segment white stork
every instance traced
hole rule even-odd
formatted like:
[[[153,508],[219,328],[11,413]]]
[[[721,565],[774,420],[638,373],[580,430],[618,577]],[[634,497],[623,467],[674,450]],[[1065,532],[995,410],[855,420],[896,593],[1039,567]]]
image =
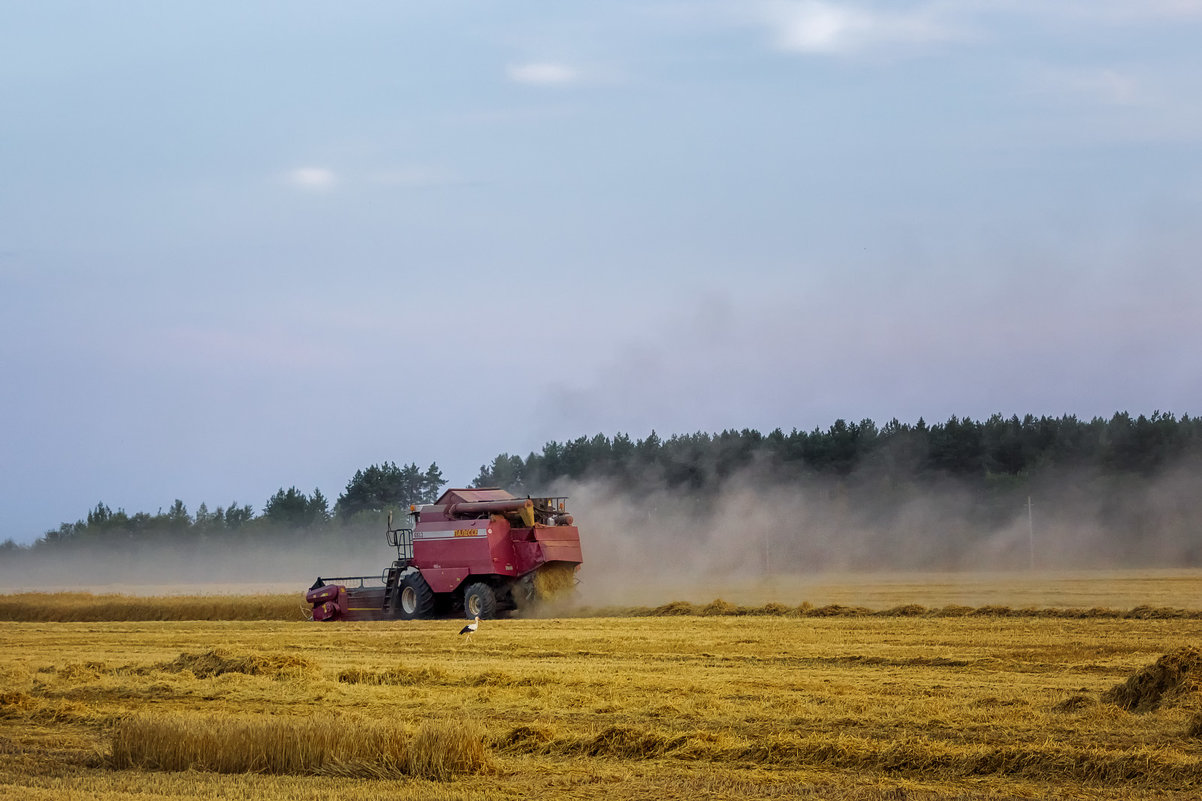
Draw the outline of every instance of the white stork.
[[[470,641],[472,635],[477,631],[480,620],[478,614],[474,619],[474,621],[465,625],[459,632],[460,635],[467,635],[464,641]]]

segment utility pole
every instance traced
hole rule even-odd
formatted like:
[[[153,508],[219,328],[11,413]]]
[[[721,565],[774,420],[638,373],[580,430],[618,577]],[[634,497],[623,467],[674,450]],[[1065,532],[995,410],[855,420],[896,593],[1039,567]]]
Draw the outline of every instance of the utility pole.
[[[1028,499],[1028,518],[1029,540],[1029,569],[1034,572],[1035,566],[1035,550],[1033,524],[1033,517],[1031,496],[1029,494]]]

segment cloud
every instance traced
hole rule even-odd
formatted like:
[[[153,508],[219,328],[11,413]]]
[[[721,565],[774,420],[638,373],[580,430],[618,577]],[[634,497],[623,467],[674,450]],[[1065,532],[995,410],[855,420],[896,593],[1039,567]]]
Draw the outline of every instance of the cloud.
[[[506,71],[509,79],[514,82],[540,86],[561,86],[575,83],[580,77],[575,69],[565,64],[549,62],[533,62],[524,64],[508,66]]]
[[[370,186],[415,189],[456,186],[468,183],[463,177],[448,169],[438,166],[418,164],[396,166],[378,165],[365,165],[359,168],[336,171],[324,167],[310,166],[299,167],[286,171],[283,176],[286,184],[305,191],[322,192],[336,186],[349,190],[355,190]]]
[[[773,2],[763,7],[763,20],[771,27],[775,44],[783,50],[815,54],[848,54],[888,46],[926,44],[963,38],[964,34],[933,6],[925,6],[900,12],[878,11],[860,7],[813,0],[797,2]]]
[[[337,174],[328,168],[309,166],[305,166],[290,170],[286,175],[288,182],[295,186],[312,190],[323,190],[332,187],[337,181]]]
[[[1029,26],[1078,29],[1082,26],[1126,27],[1192,23],[1202,20],[1202,0],[1148,0],[1139,4],[1123,0],[1066,0],[1057,4],[1029,0],[970,0],[958,3],[939,0],[887,4],[878,0],[860,0],[851,3],[834,0],[763,0],[759,4],[732,3],[728,6],[742,23],[768,27],[773,44],[781,50],[816,55],[854,55],[885,49],[909,48],[970,39],[1005,39],[1011,22]]]

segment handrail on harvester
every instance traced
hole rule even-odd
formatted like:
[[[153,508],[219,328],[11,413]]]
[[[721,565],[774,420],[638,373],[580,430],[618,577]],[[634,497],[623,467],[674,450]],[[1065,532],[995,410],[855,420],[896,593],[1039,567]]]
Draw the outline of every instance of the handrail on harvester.
[[[408,527],[392,528],[393,512],[390,510],[388,514],[386,537],[387,543],[397,549],[397,560],[413,559],[413,529]]]

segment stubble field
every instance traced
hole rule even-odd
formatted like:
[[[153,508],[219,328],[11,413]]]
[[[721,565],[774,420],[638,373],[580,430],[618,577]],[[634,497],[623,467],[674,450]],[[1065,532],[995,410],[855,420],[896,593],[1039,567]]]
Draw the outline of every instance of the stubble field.
[[[284,621],[2,622],[0,635],[0,799],[289,798],[684,798],[1196,798],[1202,789],[1202,741],[1194,735],[1199,704],[1187,648],[1202,641],[1202,619],[1166,609],[1129,615],[1020,612],[1001,607],[896,609],[890,614],[775,606],[740,610],[714,604],[661,610],[695,614],[486,621],[470,643],[457,635],[461,620],[324,625]],[[1170,652],[1184,659],[1156,707],[1132,712],[1113,702],[1106,692]],[[22,596],[0,596],[0,612],[13,609]]]

